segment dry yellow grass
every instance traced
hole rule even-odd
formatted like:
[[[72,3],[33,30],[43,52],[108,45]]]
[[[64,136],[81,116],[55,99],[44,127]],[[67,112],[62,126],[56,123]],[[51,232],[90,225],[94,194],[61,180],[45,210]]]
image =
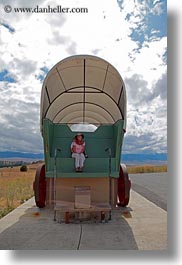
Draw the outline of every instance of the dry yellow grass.
[[[0,218],[6,214],[10,211],[18,206],[26,200],[27,200],[33,196],[33,183],[35,175],[36,169],[38,165],[30,165],[27,172],[20,172],[20,167],[8,168],[1,168],[0,171]]]
[[[131,174],[144,173],[148,173],[163,172],[167,172],[167,165],[156,166],[152,165],[141,165],[139,166],[127,166],[128,173]]]
[[[10,211],[18,206],[26,200],[27,200],[33,196],[33,183],[37,166],[38,166],[38,164],[35,164],[28,166],[28,172],[20,172],[20,167],[8,168],[0,168],[0,218],[7,214]],[[142,165],[144,166],[126,166],[129,174],[141,173],[164,172],[168,171],[167,170],[167,165],[161,166]]]

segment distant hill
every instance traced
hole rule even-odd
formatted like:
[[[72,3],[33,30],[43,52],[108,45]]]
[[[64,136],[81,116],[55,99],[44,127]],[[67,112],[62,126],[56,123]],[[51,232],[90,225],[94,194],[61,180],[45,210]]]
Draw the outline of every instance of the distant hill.
[[[167,154],[165,153],[153,153],[149,154],[122,154],[121,161],[126,164],[132,164],[130,165],[139,164],[151,164],[156,165],[167,164]]]
[[[11,159],[11,160],[13,159],[17,160],[18,159],[25,160],[29,159],[27,160],[42,160],[44,159],[44,155],[41,153],[32,153],[16,152],[11,152],[7,151],[5,152],[0,152],[0,159],[6,160]]]
[[[136,165],[139,164],[155,164],[153,165],[167,164],[167,154],[165,153],[153,153],[149,154],[122,154],[121,161],[122,162],[126,164]],[[29,160],[31,161],[38,160],[42,160],[45,158],[44,157],[43,153],[30,153],[16,152],[12,152],[6,151],[8,152],[0,152],[0,160],[21,160],[25,161]]]

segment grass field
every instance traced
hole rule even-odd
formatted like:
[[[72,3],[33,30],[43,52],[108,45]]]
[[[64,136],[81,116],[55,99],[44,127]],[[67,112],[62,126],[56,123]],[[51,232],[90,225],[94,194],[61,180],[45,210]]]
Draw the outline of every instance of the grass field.
[[[2,217],[15,208],[25,201],[32,197],[33,195],[33,183],[35,175],[36,168],[38,165],[34,164],[36,165],[32,165],[28,166],[28,171],[26,172],[20,172],[20,167],[8,168],[0,168],[0,218]]]
[[[167,165],[158,166],[150,165],[141,165],[139,166],[127,166],[128,173],[131,174],[144,173],[148,173],[163,172],[167,172]]]
[[[8,213],[33,196],[33,183],[37,166],[39,164],[35,164],[33,165],[28,166],[28,171],[26,172],[20,172],[20,167],[8,168],[0,168],[0,218],[4,216]],[[165,172],[167,171],[167,166],[159,166],[143,165],[141,166],[127,166],[128,173],[131,174],[142,173]]]

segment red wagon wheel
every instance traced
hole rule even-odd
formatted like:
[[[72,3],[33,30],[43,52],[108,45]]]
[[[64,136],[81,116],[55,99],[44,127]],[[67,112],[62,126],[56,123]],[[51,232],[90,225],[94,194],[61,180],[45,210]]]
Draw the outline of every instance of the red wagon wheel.
[[[41,165],[37,168],[35,178],[33,185],[33,188],[34,192],[36,205],[40,208],[41,208],[45,207],[46,195],[46,187],[45,170],[45,165]]]
[[[120,206],[124,207],[128,205],[130,197],[131,182],[128,175],[127,169],[125,164],[121,164],[120,167],[120,169],[118,181],[118,197],[119,203],[118,201],[118,206]]]

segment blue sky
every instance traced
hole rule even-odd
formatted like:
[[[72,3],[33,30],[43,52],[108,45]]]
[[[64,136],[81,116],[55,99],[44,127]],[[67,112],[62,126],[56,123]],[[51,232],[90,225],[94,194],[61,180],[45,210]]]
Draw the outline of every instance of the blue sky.
[[[54,7],[61,2],[44,0],[35,1],[19,0],[7,0],[0,3],[1,14],[0,21],[0,102],[0,151],[19,151],[37,153],[43,151],[42,139],[40,135],[39,123],[40,96],[42,83],[46,74],[57,62],[66,57],[77,54],[91,54],[99,56],[107,60],[117,68],[125,82],[128,100],[127,127],[123,149],[124,153],[141,153],[166,152],[167,148],[167,67],[167,26],[166,22],[167,16],[166,1],[154,0],[125,0],[101,1],[77,0],[61,1],[62,7],[87,7],[89,11],[88,14],[44,14],[24,13],[18,14],[13,12],[9,13],[4,13],[4,6],[8,4],[14,7],[34,7],[38,5],[42,7],[50,6]]]
[[[140,30],[139,31],[140,34],[137,33],[135,29],[133,29],[132,34],[133,39],[137,41],[139,40],[142,44],[145,38],[144,35],[146,34],[149,38],[154,34],[151,34],[154,29],[158,31],[155,36],[162,37],[167,35],[167,25],[166,21],[167,17],[167,2],[166,0],[160,1],[154,1],[148,0],[150,1],[145,0],[147,1],[134,1],[137,8],[137,4],[140,3],[145,2],[146,4],[146,9],[142,10],[146,13],[145,14],[143,18],[144,21],[146,26],[146,31]],[[124,1],[120,0],[118,0],[118,4],[122,12],[123,8],[123,5],[122,5]],[[150,11],[157,5],[158,5],[158,9],[155,13]],[[131,14],[133,13],[127,14],[126,19],[129,20],[133,14]],[[156,3],[155,5],[153,4]],[[161,10],[162,12],[159,11]]]
[[[1,22],[1,26],[2,26],[9,30],[10,33],[14,33],[15,31],[15,29],[8,24]]]
[[[14,83],[17,81],[13,78],[12,78],[7,70],[4,70],[0,72],[0,82],[3,81],[10,83]]]

